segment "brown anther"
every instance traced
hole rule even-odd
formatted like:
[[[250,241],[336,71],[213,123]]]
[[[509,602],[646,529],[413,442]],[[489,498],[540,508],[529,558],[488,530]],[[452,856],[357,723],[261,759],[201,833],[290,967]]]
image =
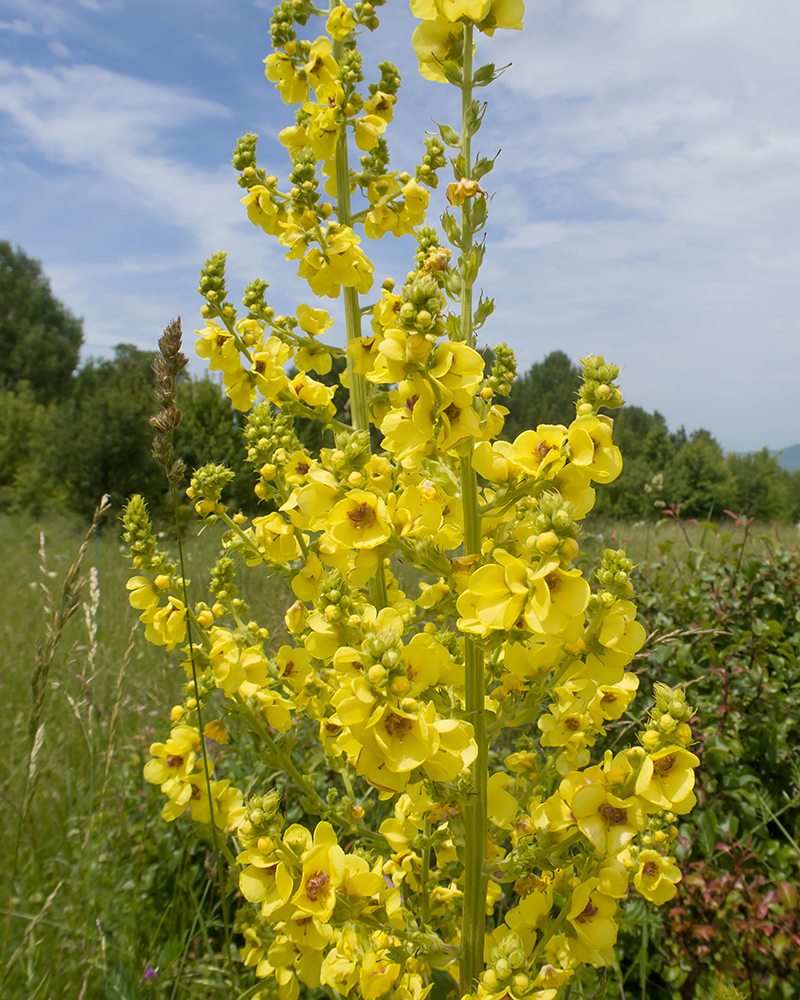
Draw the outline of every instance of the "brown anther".
[[[662,777],[667,776],[673,768],[676,762],[674,754],[669,754],[653,762],[653,769]]]
[[[589,920],[599,912],[598,908],[595,906],[590,898],[587,903],[586,907],[584,909],[577,917],[577,921],[582,923]]]
[[[365,502],[362,502],[359,506],[352,510],[348,511],[347,516],[356,527],[369,527],[376,523],[377,518],[375,509]]]
[[[200,787],[195,784],[191,784],[191,798],[195,800],[201,799],[202,793]]]
[[[389,736],[399,735],[401,740],[405,733],[409,732],[413,727],[411,720],[391,712],[386,718],[384,724],[384,728]]]
[[[412,413],[415,405],[419,398],[419,396],[415,394],[405,400],[404,407],[409,413]]]
[[[306,475],[311,467],[303,461],[297,464],[295,471],[300,475]]]
[[[548,445],[545,441],[541,441],[536,449],[536,452],[543,460],[546,456],[553,446]]]
[[[435,804],[428,815],[428,819],[430,823],[439,823],[453,818],[459,814],[460,808],[456,804],[445,802]]]
[[[544,891],[547,887],[548,883],[531,873],[517,880],[514,885],[515,891],[522,897],[526,896],[536,891]]]
[[[330,882],[330,877],[322,870],[318,870],[308,877],[305,886],[306,894],[312,902],[317,900],[319,896],[328,891],[324,888]]]
[[[579,719],[574,716],[569,716],[564,721],[566,728],[574,732],[580,729],[580,723]]]
[[[652,861],[647,861],[644,865],[642,870],[643,874],[649,877],[655,876],[658,872],[658,865]]]
[[[545,577],[545,582],[549,589],[551,593],[557,590],[561,585],[561,581],[556,574],[550,574]]]
[[[257,374],[263,374],[266,370],[266,362],[262,360],[257,360],[253,366]]]
[[[168,768],[178,768],[184,763],[184,759],[182,755],[178,755],[168,754],[165,759],[165,763]]]
[[[609,826],[618,826],[627,823],[627,810],[614,807],[608,803],[604,803],[599,807],[598,811]]]

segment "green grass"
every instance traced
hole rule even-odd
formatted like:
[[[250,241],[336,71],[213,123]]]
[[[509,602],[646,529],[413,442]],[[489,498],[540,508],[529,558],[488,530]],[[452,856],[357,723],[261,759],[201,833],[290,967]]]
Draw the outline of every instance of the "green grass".
[[[205,862],[206,848],[179,822],[168,826],[160,819],[161,794],[141,778],[150,742],[163,740],[168,731],[170,707],[180,699],[185,678],[175,656],[145,643],[124,587],[131,570],[119,537],[119,525],[107,517],[104,529],[89,539],[80,573],[100,588],[93,619],[85,620],[93,599],[87,582],[70,619],[61,628],[53,619],[62,602],[62,584],[81,547],[84,529],[64,521],[33,522],[22,516],[0,517],[0,550],[3,554],[0,695],[4,706],[5,732],[2,755],[3,923],[0,994],[5,998],[207,997],[229,995],[218,969],[218,894]],[[284,639],[283,612],[292,599],[273,578],[253,573],[243,594],[259,620],[268,619],[276,647]],[[210,533],[192,539],[186,553],[194,599],[203,599],[207,571],[217,551],[217,539]],[[159,968],[157,979],[140,982],[148,965]],[[32,743],[36,744],[33,769],[29,770]]]
[[[101,531],[89,539],[80,573],[88,579],[93,572],[100,591],[93,625],[84,616],[92,597],[87,585],[71,618],[58,633],[59,642],[52,656],[40,652],[62,601],[62,584],[78,553],[85,529],[69,522],[0,516],[0,550],[3,556],[0,693],[5,721],[0,784],[3,798],[2,917],[3,923],[0,996],[9,1000],[176,998],[233,998],[252,984],[252,976],[221,968],[223,939],[218,894],[206,847],[182,821],[167,826],[160,817],[162,795],[141,778],[149,743],[165,739],[171,706],[180,699],[185,678],[175,656],[145,643],[124,589],[130,570],[116,522],[109,518]],[[731,523],[720,528],[677,524],[612,526],[589,522],[582,540],[587,565],[595,564],[604,547],[623,544],[634,561],[680,562],[691,544],[717,548],[739,544],[745,532]],[[282,616],[294,595],[266,571],[242,573],[242,593],[256,619],[269,625],[273,649],[286,639]],[[194,600],[205,598],[206,576],[218,550],[217,536],[210,532],[191,538],[187,550],[187,570]],[[747,546],[759,547],[765,535],[796,546],[797,528],[750,525]],[[39,742],[31,781],[27,778],[32,738]],[[157,978],[142,981],[148,965],[158,970]],[[32,682],[42,698],[39,710]]]
[[[589,516],[579,541],[586,557],[599,559],[604,548],[624,548],[628,556],[637,564],[666,560],[677,565],[682,563],[690,547],[702,546],[715,555],[725,547],[745,543],[746,551],[761,551],[765,539],[776,542],[789,549],[796,547],[800,541],[800,531],[797,526],[790,524],[762,523],[754,522],[748,526],[745,540],[745,527],[729,518],[717,524],[707,522],[687,521],[637,522],[631,523],[609,522]]]

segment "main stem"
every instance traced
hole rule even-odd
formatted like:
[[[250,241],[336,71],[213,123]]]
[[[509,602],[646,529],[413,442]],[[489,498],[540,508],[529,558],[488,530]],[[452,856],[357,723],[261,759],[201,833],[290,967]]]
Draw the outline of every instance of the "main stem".
[[[487,877],[485,871],[488,826],[487,802],[488,743],[484,705],[485,691],[483,650],[471,637],[465,635],[465,692],[467,716],[472,725],[478,752],[471,770],[472,788],[465,807],[465,861],[460,988],[462,994],[473,991],[483,968]],[[480,555],[481,531],[476,473],[473,469],[471,447],[461,459],[461,484],[464,515],[464,555]],[[462,276],[461,297],[461,340],[470,347],[474,347],[472,280],[466,280],[474,237],[470,199],[462,204],[461,217],[462,238],[460,263]],[[461,149],[465,177],[469,177],[472,169],[469,126],[472,95],[473,24],[464,22]]]
[[[350,174],[346,126],[341,124],[334,157],[337,194],[337,216],[340,224],[352,228],[352,212],[350,192]],[[369,439],[370,428],[366,377],[355,372],[352,358],[348,352],[346,360],[351,409],[351,422],[354,429],[366,431]],[[347,342],[361,338],[361,314],[357,290],[351,287],[343,287]],[[371,598],[378,611],[388,604],[385,575],[381,561],[371,584]],[[337,64],[341,64],[344,53],[344,43],[340,40],[333,40],[332,54]],[[338,0],[330,0],[330,10],[340,5]]]

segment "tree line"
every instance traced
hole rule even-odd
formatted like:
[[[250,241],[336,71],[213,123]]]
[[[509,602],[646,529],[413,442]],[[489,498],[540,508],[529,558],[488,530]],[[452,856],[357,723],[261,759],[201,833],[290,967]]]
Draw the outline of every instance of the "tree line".
[[[105,492],[117,507],[133,492],[143,493],[157,512],[167,501],[163,473],[150,454],[153,433],[148,419],[154,411],[152,362],[154,353],[119,344],[110,360],[90,358],[79,366],[83,324],[54,297],[40,264],[6,242],[0,242],[0,510],[39,513],[56,510],[89,517]],[[632,520],[661,517],[665,508],[681,504],[682,515],[704,519],[721,518],[727,509],[765,520],[800,521],[800,471],[787,472],[767,450],[745,455],[726,454],[707,430],[670,432],[662,415],[627,405],[614,413],[616,441],[624,457],[623,472],[616,482],[598,492],[597,516]],[[250,470],[242,468],[241,419],[214,380],[207,376],[182,380],[178,388],[178,402],[184,417],[176,433],[176,449],[190,469],[210,460],[225,463],[237,473],[230,502],[251,511],[255,503]],[[511,440],[523,430],[541,423],[570,423],[580,371],[562,351],[555,351],[515,379],[505,404],[508,409],[504,436]],[[320,434],[317,426],[305,421],[297,429],[301,440]],[[340,365],[336,365],[323,380],[333,385]]]

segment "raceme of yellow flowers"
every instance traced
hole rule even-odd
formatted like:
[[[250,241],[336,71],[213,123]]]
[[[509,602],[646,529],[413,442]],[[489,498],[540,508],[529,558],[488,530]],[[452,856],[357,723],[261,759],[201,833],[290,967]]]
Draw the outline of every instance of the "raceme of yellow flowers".
[[[580,521],[593,507],[596,487],[616,479],[622,466],[606,410],[621,405],[616,366],[589,356],[572,424],[538,426],[509,441],[500,438],[514,362],[506,345],[495,348],[491,371],[475,348],[476,331],[491,317],[493,300],[472,296],[483,259],[491,161],[471,150],[487,107],[474,96],[497,76],[493,64],[474,65],[478,36],[522,27],[523,0],[411,0],[420,23],[412,38],[423,76],[461,91],[462,122],[425,139],[420,164],[391,170],[387,138],[401,81],[395,65],[382,61],[376,82],[366,84],[357,37],[378,27],[378,0],[318,12],[308,0],[285,0],[274,10],[266,74],[296,117],[279,135],[291,161],[286,185],[257,166],[255,135],[242,137],[233,155],[249,219],[279,243],[314,297],[343,297],[347,351],[324,341],[334,321],[318,301],[280,316],[265,301],[266,281],[252,281],[238,310],[226,294],[224,253],[208,260],[200,281],[205,322],[196,350],[221,375],[232,404],[246,415],[245,444],[262,513],[250,519],[227,508],[223,493],[233,473],[212,463],[194,472],[188,494],[204,526],[222,526],[221,555],[211,570],[205,602],[189,598],[188,581],[158,546],[142,498],[133,497],[123,518],[136,574],[127,585],[152,643],[180,651],[190,680],[165,742],[153,744],[144,776],[163,790],[168,822],[190,813],[237,872],[242,904],[236,919],[240,960],[265,982],[263,995],[291,999],[322,986],[348,997],[422,999],[443,975],[459,996],[547,1000],[559,997],[581,964],[612,963],[620,901],[631,891],[658,905],[673,898],[680,875],[670,850],[677,834],[674,821],[694,805],[691,711],[681,691],[657,686],[654,708],[636,746],[602,752],[606,727],[619,723],[636,694],[638,679],[625,669],[646,640],[632,601],[631,563],[622,552],[607,550],[591,581],[575,566]],[[284,615],[289,638],[272,643],[235,583],[246,572],[286,574],[296,599]],[[156,448],[173,487],[184,471],[172,458],[175,374],[185,362],[174,323],[162,339]],[[390,235],[416,241],[414,264],[402,284],[376,283],[363,243]],[[441,233],[425,222],[429,195],[448,159],[453,169]],[[328,446],[313,451],[296,434],[298,417],[330,428]],[[252,756],[251,774],[225,773],[230,754],[205,746],[208,739]],[[334,785],[320,794],[307,755],[323,761]],[[293,801],[253,777],[287,773]],[[336,409],[334,365],[350,402]]]

